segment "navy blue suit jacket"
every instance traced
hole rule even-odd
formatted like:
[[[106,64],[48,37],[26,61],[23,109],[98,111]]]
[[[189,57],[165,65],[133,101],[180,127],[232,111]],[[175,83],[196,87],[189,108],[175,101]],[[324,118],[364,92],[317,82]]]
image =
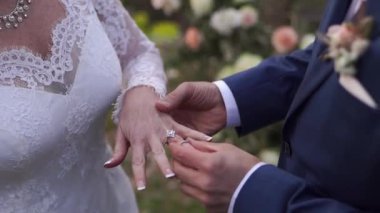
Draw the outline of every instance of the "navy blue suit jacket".
[[[375,110],[367,106],[348,93],[338,82],[338,75],[334,72],[333,63],[320,59],[327,47],[321,42],[316,40],[309,48],[284,56],[269,58],[257,67],[225,79],[233,93],[239,109],[242,125],[237,129],[241,134],[245,134],[277,121],[285,119],[283,134],[283,145],[278,168],[271,166],[263,166],[253,174],[245,184],[236,201],[233,211],[238,213],[255,212],[265,213],[294,212],[380,212],[380,110]],[[369,48],[357,64],[358,78],[377,103],[380,103],[380,0],[367,0],[368,7],[367,14],[375,18],[376,24]],[[326,32],[330,25],[342,23],[352,0],[329,0],[319,31]]]

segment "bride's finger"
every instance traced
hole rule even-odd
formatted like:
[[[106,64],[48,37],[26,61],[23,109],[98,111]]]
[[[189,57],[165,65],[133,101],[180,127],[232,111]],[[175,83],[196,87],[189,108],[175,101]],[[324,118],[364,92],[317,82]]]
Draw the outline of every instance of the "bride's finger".
[[[117,128],[116,136],[114,152],[112,158],[104,164],[104,167],[107,168],[112,168],[117,166],[121,164],[124,160],[127,154],[129,147],[129,143],[126,139],[120,127]]]
[[[183,138],[192,138],[196,140],[211,142],[213,138],[212,137],[207,135],[203,133],[192,129],[182,125],[173,121],[174,123],[174,129],[176,130],[177,134],[181,136]]]
[[[138,145],[134,145],[136,146],[132,146],[132,168],[136,185],[138,191],[140,191],[146,189],[146,185],[145,168],[145,155],[144,146]]]
[[[150,140],[149,144],[150,142],[151,151],[155,160],[161,171],[164,175],[167,178],[171,178],[175,176],[174,172],[172,171],[171,166],[166,155],[165,150],[161,141],[158,137],[154,137]]]

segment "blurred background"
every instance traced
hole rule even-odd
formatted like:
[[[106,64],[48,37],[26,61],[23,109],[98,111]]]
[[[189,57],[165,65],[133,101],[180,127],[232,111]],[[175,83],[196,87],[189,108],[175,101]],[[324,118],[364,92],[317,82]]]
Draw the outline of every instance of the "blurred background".
[[[160,48],[169,82],[169,92],[183,81],[214,81],[255,66],[267,57],[277,55],[286,54],[296,49],[304,48],[314,41],[318,26],[323,14],[323,10],[326,0],[184,0],[123,0],[124,4],[139,26],[146,34]],[[153,160],[149,160],[147,167],[148,185],[147,191],[137,192],[137,199],[141,213],[173,213],[177,212],[200,213],[205,212],[203,207],[195,201],[180,193],[177,180],[166,180],[157,169]],[[215,136],[215,141],[227,142],[232,143],[259,157],[265,162],[277,164],[281,138],[281,123],[278,123],[239,139],[233,130],[226,130]],[[112,141],[115,127],[109,121],[108,134]],[[127,173],[132,176],[128,159],[124,165]]]

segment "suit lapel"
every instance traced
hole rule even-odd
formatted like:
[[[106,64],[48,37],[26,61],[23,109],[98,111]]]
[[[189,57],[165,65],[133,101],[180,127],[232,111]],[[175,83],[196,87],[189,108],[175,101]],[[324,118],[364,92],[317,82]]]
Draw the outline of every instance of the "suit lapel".
[[[288,113],[288,119],[318,87],[332,72],[333,67],[332,62],[322,61],[321,56],[325,50],[327,46],[318,40],[313,54],[312,60],[306,73],[304,79],[299,88],[296,94],[293,102]],[[329,27],[336,24],[341,24],[345,17],[352,0],[330,0],[327,9],[325,13],[325,17],[320,25],[319,32],[326,33]],[[375,1],[380,1],[380,0],[372,0]]]

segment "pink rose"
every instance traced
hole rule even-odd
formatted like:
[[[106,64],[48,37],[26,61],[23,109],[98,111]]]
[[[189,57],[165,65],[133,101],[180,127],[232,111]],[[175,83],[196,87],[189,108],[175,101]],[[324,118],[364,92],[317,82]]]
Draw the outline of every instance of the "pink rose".
[[[165,4],[165,0],[151,0],[151,3],[154,9],[158,9],[156,10],[163,8]]]
[[[331,42],[335,43],[339,45],[347,46],[354,42],[355,38],[356,40],[357,35],[355,27],[348,24],[345,24],[341,25],[334,25],[332,26],[328,29],[327,36],[333,41]]]
[[[274,32],[272,36],[272,44],[277,52],[281,54],[287,53],[295,49],[298,43],[298,35],[296,31],[290,26],[283,26],[278,28],[277,28]]]
[[[202,42],[202,35],[200,31],[195,27],[189,27],[186,32],[185,35],[184,41],[185,41],[186,46],[190,49],[195,51],[198,50]]]
[[[241,26],[244,28],[249,28],[255,25],[258,21],[258,14],[255,8],[248,6],[247,6],[240,9],[241,17]]]

